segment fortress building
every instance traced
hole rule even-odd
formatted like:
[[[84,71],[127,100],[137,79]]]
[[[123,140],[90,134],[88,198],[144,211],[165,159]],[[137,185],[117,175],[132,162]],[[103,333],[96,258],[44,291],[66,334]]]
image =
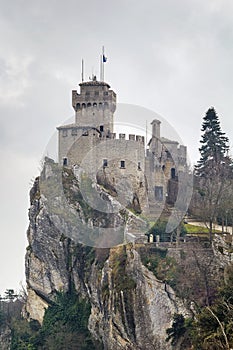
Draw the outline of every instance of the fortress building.
[[[80,91],[72,90],[72,105],[75,111],[75,120],[73,124],[58,126],[59,150],[59,165],[73,168],[76,173],[83,168],[93,180],[102,185],[123,204],[139,213],[153,213],[164,202],[174,203],[177,190],[177,180],[180,172],[186,171],[186,147],[181,145],[177,142],[163,138],[160,134],[160,120],[152,120],[152,137],[146,146],[144,137],[140,135],[120,133],[118,137],[114,131],[114,113],[116,109],[116,94],[106,82],[99,81],[94,76],[91,81],[79,83]]]

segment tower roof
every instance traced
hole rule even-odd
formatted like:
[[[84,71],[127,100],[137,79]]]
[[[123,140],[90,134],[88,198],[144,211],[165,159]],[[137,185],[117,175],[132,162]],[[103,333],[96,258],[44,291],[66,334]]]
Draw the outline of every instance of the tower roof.
[[[79,86],[108,86],[106,87],[110,88],[110,85],[105,82],[94,80],[90,80],[92,81],[84,82],[80,83]]]

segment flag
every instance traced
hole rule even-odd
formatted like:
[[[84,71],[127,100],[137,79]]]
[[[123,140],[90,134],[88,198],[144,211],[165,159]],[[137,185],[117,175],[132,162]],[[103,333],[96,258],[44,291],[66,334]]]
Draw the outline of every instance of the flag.
[[[103,53],[103,63],[106,63],[107,62],[107,58]]]

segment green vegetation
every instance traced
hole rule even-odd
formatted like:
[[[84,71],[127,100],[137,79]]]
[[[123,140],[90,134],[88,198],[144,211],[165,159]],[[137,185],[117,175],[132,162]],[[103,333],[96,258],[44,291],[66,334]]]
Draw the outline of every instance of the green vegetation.
[[[208,223],[210,240],[212,239],[213,227],[216,221],[225,223],[232,221],[233,213],[232,209],[233,205],[233,161],[228,154],[229,148],[229,140],[221,130],[219,118],[214,108],[213,107],[208,109],[208,110],[204,118],[203,117],[201,147],[199,148],[200,154],[200,159],[195,167],[194,188],[195,189],[192,202],[190,208],[190,212],[203,222]]]
[[[93,349],[100,350],[103,348],[101,344],[95,340],[93,340],[87,326],[91,310],[91,306],[90,303],[83,299],[74,292],[70,293],[63,293],[59,292],[54,301],[46,310],[42,326],[35,320],[28,322],[20,317],[11,319],[12,341],[11,350],[56,350],[71,349],[89,350]]]
[[[202,145],[199,149],[201,157],[196,167],[196,173],[198,176],[207,178],[215,176],[215,170],[216,172],[215,166],[221,164],[227,160],[227,155],[229,148],[229,140],[221,130],[220,123],[218,116],[214,108],[212,107],[207,110],[205,117],[203,119],[202,129],[201,130],[203,133],[201,141],[200,141]]]
[[[42,326],[37,321],[33,320],[29,322],[21,317],[21,312],[23,304],[17,300],[12,301],[13,290],[9,290],[9,297],[7,302],[1,302],[0,315],[0,325],[7,324],[11,330],[12,339],[11,350],[71,350],[103,350],[102,343],[92,338],[88,328],[88,322],[91,310],[91,304],[82,298],[73,291],[69,293],[58,292],[55,299],[46,310]]]
[[[2,324],[3,325],[5,321],[5,315],[1,309],[0,310],[0,328]]]
[[[187,337],[187,330],[190,329],[192,322],[193,321],[189,318],[187,319],[186,320],[182,314],[176,314],[178,313],[174,314],[173,320],[172,327],[166,330],[168,336],[166,339],[166,340],[168,343],[171,339],[171,344],[175,347],[182,337],[182,342],[184,344],[185,335]],[[187,339],[185,340],[187,343]]]
[[[43,340],[41,336],[40,335],[40,325],[38,322],[34,321],[29,322],[26,320],[20,317],[18,318],[13,318],[10,324],[10,326],[12,333],[12,337],[11,350],[32,350],[43,349],[42,344]]]
[[[168,233],[166,232],[166,228],[168,221],[164,219],[159,219],[150,229],[147,234],[153,234],[155,240],[156,235],[158,235],[160,236],[160,240],[161,242],[165,242],[174,241],[177,235],[177,232]],[[180,236],[182,237],[187,233],[186,226],[182,222],[177,229],[178,230],[179,228],[180,232]]]
[[[226,270],[226,278],[219,289],[214,304],[201,307],[193,319],[187,318],[186,320],[183,315],[179,314],[174,315],[173,323],[171,328],[167,329],[167,335],[168,333],[167,341],[171,341],[171,345],[175,345],[179,342],[184,350],[191,348],[194,350],[230,350],[233,346],[233,268],[233,264]]]
[[[117,292],[135,289],[136,287],[136,283],[134,279],[128,274],[126,270],[127,260],[126,245],[121,245],[123,246],[119,246],[112,251],[110,262],[110,266],[112,269],[112,273],[113,277],[114,287]]]
[[[209,229],[206,227],[202,226],[198,226],[190,224],[185,224],[186,232],[187,234],[198,233],[209,233]],[[221,231],[217,230],[213,230],[213,233],[221,233]]]
[[[219,290],[217,297],[213,305],[203,308],[194,322],[194,328],[193,339],[197,349],[200,344],[204,344],[203,348],[208,350],[213,349],[229,349],[233,347],[233,278],[233,264],[226,271],[225,281]]]
[[[171,257],[167,256],[167,249],[166,249],[154,247],[152,248],[144,249],[140,249],[140,254],[142,262],[158,279],[163,281],[166,282],[173,287],[175,287],[176,283],[177,265],[177,263],[175,259]]]
[[[137,285],[136,281],[131,277],[127,270],[127,253],[125,245],[121,245],[111,250],[110,260],[109,262],[112,269],[113,286],[113,290],[115,294],[116,305],[119,311],[122,316],[122,320],[127,330],[128,326],[133,338],[136,338],[136,333],[134,319],[134,307],[133,309],[134,301],[134,291]],[[102,288],[102,293],[104,299],[109,295],[109,287],[106,282]]]

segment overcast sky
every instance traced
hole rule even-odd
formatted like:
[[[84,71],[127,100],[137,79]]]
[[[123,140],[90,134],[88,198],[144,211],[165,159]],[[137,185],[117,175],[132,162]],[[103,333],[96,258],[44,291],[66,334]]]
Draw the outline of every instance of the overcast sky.
[[[7,288],[19,288],[19,284],[24,278],[24,258],[26,242],[27,214],[29,205],[28,194],[33,178],[39,174],[40,161],[46,145],[57,126],[73,115],[71,104],[71,89],[76,89],[81,77],[81,59],[84,58],[86,79],[93,73],[99,75],[99,56],[103,44],[108,61],[105,65],[105,77],[118,96],[118,102],[143,106],[162,115],[173,127],[188,147],[190,157],[194,163],[198,158],[198,145],[202,120],[207,109],[211,106],[215,107],[220,118],[222,129],[233,142],[232,95],[233,81],[233,0],[147,0],[143,1],[123,0],[91,0],[87,1],[73,0],[0,0],[0,116],[1,170],[0,174],[1,208],[0,233],[1,237],[0,256],[1,273],[0,278],[0,293]],[[146,124],[142,116],[142,125]]]

